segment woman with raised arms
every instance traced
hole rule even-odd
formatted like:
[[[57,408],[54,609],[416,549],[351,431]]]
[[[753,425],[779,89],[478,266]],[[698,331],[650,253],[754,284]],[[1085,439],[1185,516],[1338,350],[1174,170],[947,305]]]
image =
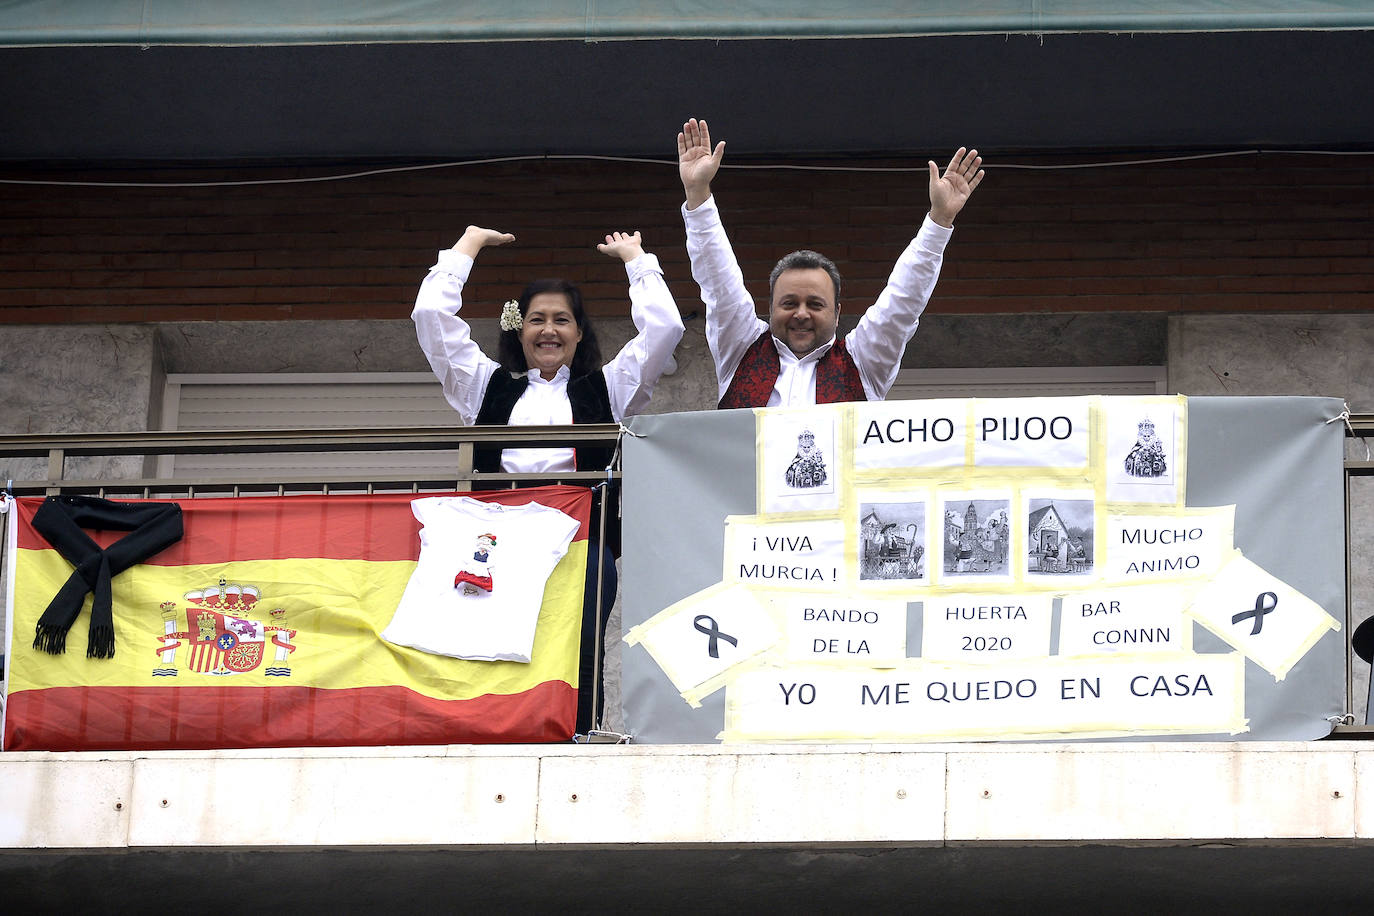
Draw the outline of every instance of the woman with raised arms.
[[[503,308],[497,361],[487,357],[473,341],[468,324],[460,317],[463,287],[482,248],[513,243],[514,235],[470,225],[452,249],[443,250],[421,286],[412,315],[419,342],[449,401],[465,425],[547,425],[621,422],[645,409],[685,329],[655,255],[644,252],[640,233],[611,232],[597,250],[623,261],[628,276],[631,316],[638,333],[612,359],[603,364],[596,336],[576,285],[560,279],[535,280]],[[600,716],[591,706],[591,688],[597,665],[592,648],[597,629],[603,627],[616,591],[615,565],[609,546],[589,544],[588,599],[584,604],[577,729],[584,734]],[[612,449],[479,449],[474,459],[477,470],[555,474],[568,470],[604,470],[611,458]],[[599,620],[595,612],[595,565],[602,567],[603,609]],[[609,513],[607,541],[618,544],[614,513]]]

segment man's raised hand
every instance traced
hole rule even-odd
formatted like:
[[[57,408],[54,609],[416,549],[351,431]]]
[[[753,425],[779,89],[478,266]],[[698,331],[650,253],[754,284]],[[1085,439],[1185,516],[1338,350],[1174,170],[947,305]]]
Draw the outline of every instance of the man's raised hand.
[[[710,184],[721,164],[725,145],[723,140],[712,149],[709,129],[706,121],[693,118],[684,123],[682,130],[677,136],[680,175],[683,185],[688,209],[695,209],[711,196]]]
[[[928,161],[930,209],[931,217],[937,224],[950,228],[955,218],[984,177],[984,172],[981,168],[982,161],[976,150],[960,148],[952,157],[942,177],[935,161]]]

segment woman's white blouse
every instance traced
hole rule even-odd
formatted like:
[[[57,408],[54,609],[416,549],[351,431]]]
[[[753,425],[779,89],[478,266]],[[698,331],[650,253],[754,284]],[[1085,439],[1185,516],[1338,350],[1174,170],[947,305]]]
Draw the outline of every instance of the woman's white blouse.
[[[475,423],[491,375],[501,367],[484,354],[472,339],[469,326],[458,314],[462,305],[461,294],[474,262],[469,256],[450,249],[439,252],[438,259],[421,285],[412,315],[418,340],[450,404],[466,426]],[[650,401],[654,387],[668,365],[685,328],[655,255],[646,253],[625,264],[630,286],[631,314],[638,334],[603,366],[614,419],[619,422],[640,412]],[[565,365],[553,380],[545,380],[537,373],[530,374],[530,383],[512,411],[509,425],[560,425],[573,423],[567,392],[569,371]],[[502,468],[508,472],[555,473],[576,469],[573,448],[551,449],[503,449]]]

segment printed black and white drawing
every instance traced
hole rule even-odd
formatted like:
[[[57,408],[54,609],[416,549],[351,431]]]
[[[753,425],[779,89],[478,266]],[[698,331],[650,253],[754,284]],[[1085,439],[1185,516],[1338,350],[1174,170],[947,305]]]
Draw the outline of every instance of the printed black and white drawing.
[[[1010,498],[966,498],[951,497],[944,500],[943,566],[945,576],[1007,576],[1010,571],[1011,530],[1009,525]]]
[[[809,429],[805,428],[798,434],[797,441],[796,455],[787,468],[785,474],[785,482],[788,487],[800,489],[809,489],[824,486],[828,479],[825,453],[817,443],[815,434]]]
[[[802,410],[767,410],[761,419],[762,453],[758,479],[760,490],[759,510],[765,512],[831,511],[838,507],[844,469],[839,459],[837,423],[844,413],[838,408],[810,408]]]
[[[1174,503],[1181,493],[1183,443],[1179,440],[1182,406],[1170,398],[1126,398],[1105,398],[1107,500],[1113,502]]]
[[[1052,576],[1067,575],[1091,575],[1094,567],[1094,505],[1091,498],[1054,497],[1032,498],[1026,501],[1028,511],[1026,552],[1028,574]]]
[[[897,580],[922,581],[926,579],[926,504],[923,500],[902,502],[861,502],[859,507],[860,529],[859,580]]]
[[[1163,477],[1168,472],[1170,459],[1156,429],[1154,422],[1149,416],[1144,416],[1137,424],[1136,440],[1122,463],[1127,474],[1134,477],[1155,478]]]

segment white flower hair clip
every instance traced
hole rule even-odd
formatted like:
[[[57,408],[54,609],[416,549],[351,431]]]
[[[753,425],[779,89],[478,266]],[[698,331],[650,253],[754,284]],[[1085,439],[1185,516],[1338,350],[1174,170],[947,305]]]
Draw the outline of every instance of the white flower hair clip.
[[[502,308],[500,319],[500,326],[503,331],[519,330],[524,325],[517,300],[512,299],[505,302]]]

